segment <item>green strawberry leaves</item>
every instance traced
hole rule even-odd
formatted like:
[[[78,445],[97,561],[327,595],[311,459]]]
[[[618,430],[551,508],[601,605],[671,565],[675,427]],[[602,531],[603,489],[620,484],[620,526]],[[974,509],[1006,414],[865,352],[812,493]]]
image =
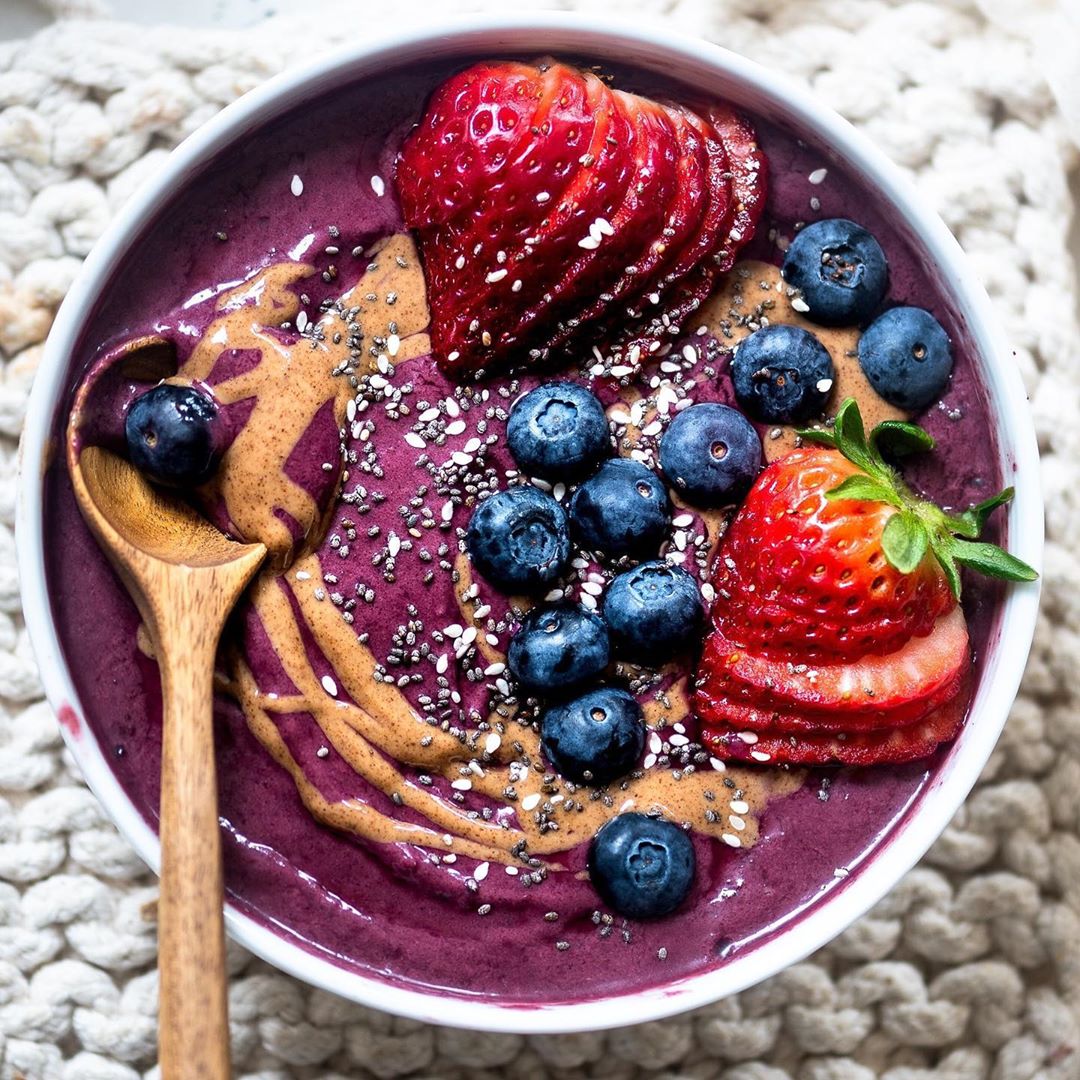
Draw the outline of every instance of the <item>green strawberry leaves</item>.
[[[914,571],[930,550],[944,572],[954,595],[960,598],[960,566],[965,566],[988,576],[1013,581],[1032,581],[1039,575],[1024,562],[995,545],[977,540],[993,510],[1010,502],[1015,489],[1009,488],[958,514],[947,514],[934,504],[915,495],[884,455],[897,458],[934,449],[934,438],[915,424],[891,420],[878,424],[867,437],[857,402],[852,397],[842,403],[831,429],[815,428],[798,431],[801,439],[834,448],[861,470],[825,494],[831,500],[850,499],[883,502],[898,508],[883,530],[882,548],[888,562],[902,574]]]

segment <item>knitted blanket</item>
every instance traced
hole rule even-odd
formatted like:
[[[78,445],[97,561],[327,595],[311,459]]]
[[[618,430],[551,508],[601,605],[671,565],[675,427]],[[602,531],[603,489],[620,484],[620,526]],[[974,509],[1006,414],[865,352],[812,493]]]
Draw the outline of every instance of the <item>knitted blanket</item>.
[[[1067,183],[1080,124],[1080,18],[1052,0],[941,0],[923,3],[875,0],[623,0],[617,10],[680,25],[802,79],[910,172],[966,248],[1002,315],[1035,411],[1041,444],[1049,535],[1042,616],[1021,696],[979,786],[929,855],[876,909],[822,952],[751,990],[690,1015],[602,1034],[530,1038],[466,1033],[399,1020],[310,989],[230,946],[232,1049],[237,1075],[248,1080],[320,1077],[671,1077],[736,1080],[923,1080],[1063,1080],[1080,1077],[1080,635],[1080,352],[1074,268],[1066,247],[1072,210]],[[28,393],[54,311],[86,252],[133,187],[161,166],[166,151],[226,103],[282,67],[386,17],[371,0],[341,0],[320,11],[314,2],[243,32],[149,30],[92,18],[62,21],[28,41],[0,43],[0,1074],[0,1080],[129,1080],[156,1075],[155,881],[109,823],[64,750],[22,628],[12,537],[16,445]],[[51,0],[51,7],[94,16],[100,0]],[[580,0],[577,6],[595,10],[611,0]]]

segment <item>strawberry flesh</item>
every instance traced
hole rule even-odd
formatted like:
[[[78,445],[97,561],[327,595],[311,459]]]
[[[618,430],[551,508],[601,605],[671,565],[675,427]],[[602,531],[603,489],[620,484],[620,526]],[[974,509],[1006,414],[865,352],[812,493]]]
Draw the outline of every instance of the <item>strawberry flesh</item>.
[[[970,679],[965,679],[954,696],[918,723],[883,730],[830,733],[796,733],[771,730],[753,732],[727,725],[709,725],[702,733],[702,742],[721,758],[739,762],[804,766],[827,766],[831,765],[870,766],[901,763],[927,757],[940,745],[955,738],[964,723],[970,694]]]

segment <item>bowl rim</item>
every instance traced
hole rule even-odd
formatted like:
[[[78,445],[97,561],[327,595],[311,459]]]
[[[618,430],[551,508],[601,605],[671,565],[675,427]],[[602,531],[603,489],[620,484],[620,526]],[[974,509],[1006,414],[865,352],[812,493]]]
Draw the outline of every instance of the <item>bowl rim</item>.
[[[16,543],[25,619],[49,703],[63,719],[75,709],[76,721],[62,724],[64,737],[87,782],[125,838],[156,873],[160,855],[157,835],[125,795],[98,742],[88,734],[52,619],[45,575],[42,528],[43,480],[50,457],[54,414],[66,386],[66,364],[93,302],[128,244],[177,189],[219,152],[251,128],[346,80],[425,57],[480,53],[553,51],[587,53],[664,70],[670,65],[679,79],[695,73],[708,80],[739,84],[821,139],[846,166],[855,168],[891,202],[951,288],[981,366],[981,379],[997,415],[1001,463],[1020,481],[1007,520],[1010,550],[1041,570],[1043,513],[1036,439],[1024,388],[987,295],[944,222],[922,203],[912,183],[869,140],[793,80],[719,46],[654,23],[568,12],[534,12],[495,16],[485,13],[448,17],[382,33],[363,43],[352,43],[274,77],[226,107],[173,150],[164,166],[127,201],[94,247],[58,311],[31,393],[19,456]],[[966,797],[992,751],[1016,694],[1034,633],[1040,588],[1039,583],[1009,588],[968,721],[947,762],[860,870],[767,940],[723,965],[667,984],[578,1003],[539,1004],[449,995],[346,970],[227,903],[225,915],[229,935],[273,966],[318,987],[371,1007],[430,1023],[497,1032],[532,1034],[596,1030],[650,1021],[711,1003],[761,981],[823,946],[875,904],[926,852]]]

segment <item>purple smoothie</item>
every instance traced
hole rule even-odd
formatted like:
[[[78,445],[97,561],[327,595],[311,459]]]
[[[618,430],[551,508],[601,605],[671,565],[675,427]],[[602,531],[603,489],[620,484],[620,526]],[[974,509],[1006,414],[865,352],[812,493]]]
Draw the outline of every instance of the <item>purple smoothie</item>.
[[[799,791],[768,806],[757,845],[739,852],[697,836],[698,884],[681,912],[652,924],[594,924],[599,902],[589,883],[573,873],[556,873],[529,889],[494,865],[476,892],[464,886],[476,862],[434,863],[420,846],[372,844],[319,826],[302,807],[292,780],[255,739],[237,705],[221,699],[216,716],[227,885],[237,908],[347,969],[416,986],[525,1003],[552,1003],[636,990],[701,972],[751,949],[845,879],[835,873],[861,862],[908,811],[949,753],[897,769],[813,771]],[[72,387],[106,348],[133,335],[157,333],[175,342],[181,362],[212,317],[211,289],[280,258],[310,237],[305,259],[340,275],[329,285],[317,274],[305,287],[312,311],[358,279],[366,260],[348,253],[402,228],[389,177],[399,142],[448,68],[405,71],[348,87],[253,134],[177,195],[121,262],[104,302],[85,330],[71,367]],[[957,366],[945,400],[918,419],[938,440],[939,450],[907,474],[925,492],[947,506],[967,506],[1001,487],[992,422],[954,307],[927,273],[927,260],[868,190],[832,164],[824,184],[810,185],[808,175],[829,161],[828,153],[760,120],[757,132],[772,169],[768,208],[749,256],[779,263],[775,237],[791,237],[796,222],[850,215],[875,233],[890,259],[891,299],[932,309],[953,338]],[[151,822],[156,818],[161,709],[156,665],[136,648],[137,613],[79,517],[63,465],[56,463],[46,478],[46,562],[56,623],[89,729],[112,754],[115,772],[132,801]],[[412,600],[431,628],[460,618],[451,590],[423,590],[422,546],[438,561],[458,553],[454,531],[424,533],[389,582],[371,562],[393,530],[404,536],[402,502],[432,474],[399,436],[414,427],[422,407],[454,393],[429,356],[399,364],[393,382],[412,385],[410,415],[396,422],[382,419],[374,436],[382,477],[352,473],[344,494],[361,484],[387,498],[366,499],[351,557],[340,557],[341,516],[356,515],[356,501],[338,504],[318,555],[345,596],[370,585],[378,597],[355,608],[377,660],[389,656]],[[317,755],[324,740],[303,713],[280,720],[281,734],[305,772],[328,797],[359,797],[406,818],[334,753]],[[289,689],[255,615],[242,609],[226,636],[241,642],[263,689]],[[977,666],[993,632],[1000,587],[967,579],[964,600]],[[517,392],[504,381],[490,384],[490,399],[467,411],[467,430],[446,440],[445,453],[477,436],[476,419],[501,435],[502,421],[488,409],[508,406]],[[452,665],[447,678],[460,697],[450,721],[467,726],[487,709],[489,689],[461,678]],[[323,446],[296,454],[296,478],[313,490],[326,480],[310,463],[326,457]],[[486,451],[490,467],[501,472],[512,465],[501,440]],[[724,374],[695,399],[729,400],[730,387]],[[402,690],[421,712],[430,686],[418,682]],[[620,86],[656,90],[626,72]],[[572,871],[584,867],[580,848],[565,858]],[[303,180],[302,197],[289,192],[294,174]],[[375,194],[372,176],[386,180],[385,196]],[[58,439],[66,419],[69,400],[56,418]],[[457,509],[452,525],[464,527],[468,511]],[[346,449],[367,452],[351,437]]]

